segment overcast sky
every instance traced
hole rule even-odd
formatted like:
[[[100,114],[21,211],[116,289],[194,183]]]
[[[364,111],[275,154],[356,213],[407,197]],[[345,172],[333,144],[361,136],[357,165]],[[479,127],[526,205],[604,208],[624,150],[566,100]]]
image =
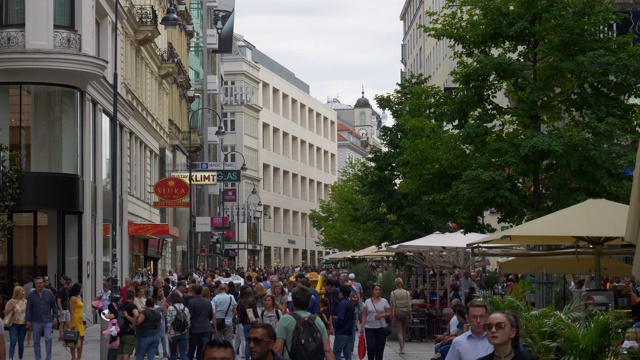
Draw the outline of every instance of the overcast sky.
[[[261,51],[291,71],[310,86],[311,95],[326,104],[327,97],[338,97],[343,104],[354,105],[364,86],[365,95],[375,108],[374,95],[392,92],[399,80],[401,67],[402,24],[398,18],[405,0],[236,0],[235,19],[235,32],[242,35]]]

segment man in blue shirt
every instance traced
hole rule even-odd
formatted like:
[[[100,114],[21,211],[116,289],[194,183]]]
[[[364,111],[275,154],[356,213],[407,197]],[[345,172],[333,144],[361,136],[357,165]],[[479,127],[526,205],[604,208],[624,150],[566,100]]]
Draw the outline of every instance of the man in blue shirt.
[[[353,347],[354,341],[352,341],[355,316],[355,307],[350,299],[351,289],[348,285],[341,285],[339,289],[338,315],[334,325],[335,335],[333,352],[336,359],[340,359],[342,353],[345,360],[351,360],[351,356],[353,351]]]
[[[27,299],[26,320],[26,325],[27,329],[33,330],[33,339],[35,358],[37,360],[41,360],[41,350],[40,341],[41,335],[44,331],[46,355],[46,360],[51,360],[52,350],[52,325],[58,321],[58,309],[54,294],[50,290],[45,289],[43,277],[39,276],[34,279],[35,287],[35,291],[31,291],[28,295]]]
[[[489,342],[483,327],[488,316],[488,312],[486,304],[481,299],[474,299],[469,303],[467,317],[470,326],[470,330],[454,339],[446,356],[446,360],[474,360],[493,352],[493,346]]]

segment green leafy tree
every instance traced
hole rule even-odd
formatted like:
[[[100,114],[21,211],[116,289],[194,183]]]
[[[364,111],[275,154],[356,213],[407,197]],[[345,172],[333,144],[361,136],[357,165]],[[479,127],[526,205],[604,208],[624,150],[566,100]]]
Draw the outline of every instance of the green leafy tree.
[[[429,13],[430,25],[423,27],[428,37],[450,41],[456,68],[451,74],[458,87],[447,107],[453,116],[444,118],[470,159],[453,185],[454,200],[451,205],[460,219],[469,219],[490,208],[497,209],[503,222],[519,223],[529,216],[537,217],[590,198],[604,198],[626,203],[631,186],[623,171],[632,167],[635,151],[630,144],[638,138],[638,108],[633,100],[638,98],[640,87],[640,63],[629,60],[639,58],[640,49],[633,45],[633,34],[618,36],[610,29],[625,16],[617,12],[613,1],[591,0],[449,0],[441,13]]]
[[[10,150],[7,146],[0,144],[1,164],[0,199],[0,245],[4,244],[14,224],[13,222],[9,220],[9,214],[14,204],[14,202],[19,192],[18,176],[22,172],[20,167],[16,165],[18,162],[19,155],[14,152],[10,152]]]
[[[376,206],[371,199],[371,193],[368,189],[369,180],[366,175],[370,172],[370,165],[364,162],[349,162],[342,172],[341,178],[330,187],[330,195],[328,200],[321,200],[317,210],[312,210],[309,217],[313,226],[320,231],[321,237],[318,244],[326,248],[334,248],[342,250],[359,250],[372,245],[379,245],[384,239],[385,210]]]

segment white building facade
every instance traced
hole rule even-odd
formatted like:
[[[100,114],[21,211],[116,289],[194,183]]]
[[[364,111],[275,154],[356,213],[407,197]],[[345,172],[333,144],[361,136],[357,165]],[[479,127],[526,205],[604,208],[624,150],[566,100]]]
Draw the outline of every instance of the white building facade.
[[[258,50],[237,34],[236,51],[230,55],[224,55],[222,61],[224,81],[223,92],[228,91],[223,99],[225,119],[234,119],[235,125],[226,127],[228,132],[224,139],[225,151],[241,151],[244,155],[248,169],[244,174],[238,193],[237,204],[225,204],[226,212],[238,218],[237,241],[225,247],[235,255],[229,259],[238,266],[275,266],[309,264],[317,265],[321,256],[329,252],[317,246],[318,231],[312,227],[308,219],[311,209],[316,208],[320,199],[327,199],[329,186],[337,179],[337,124],[336,113],[310,95],[308,86],[291,72]],[[233,94],[226,89],[233,86],[246,94]],[[256,194],[251,194],[255,184]],[[233,211],[234,206],[241,211]]]
[[[101,288],[102,281],[114,275],[121,279],[131,275],[139,267],[150,267],[155,274],[160,274],[161,268],[173,266],[170,252],[164,251],[164,239],[169,243],[179,235],[172,223],[172,212],[154,208],[149,189],[157,179],[164,176],[167,165],[171,163],[176,147],[171,141],[170,122],[186,129],[187,99],[182,95],[190,85],[183,79],[176,79],[181,74],[180,59],[186,60],[186,44],[189,35],[184,27],[174,33],[167,33],[157,21],[167,10],[167,1],[118,1],[94,0],[73,1],[67,0],[38,1],[12,0],[0,2],[0,142],[18,153],[24,173],[20,179],[21,192],[10,214],[16,225],[0,247],[0,287],[3,295],[11,295],[13,283],[28,284],[38,275],[48,275],[55,287],[60,276],[64,274],[83,284],[85,294],[94,294]],[[117,201],[113,204],[112,152],[111,138],[117,137]],[[116,134],[112,130],[114,123],[114,75],[119,79],[115,90],[118,100]],[[113,220],[113,205],[118,208],[118,218]],[[154,231],[165,229],[155,234],[136,225],[142,225]],[[179,15],[187,21],[187,12]]]

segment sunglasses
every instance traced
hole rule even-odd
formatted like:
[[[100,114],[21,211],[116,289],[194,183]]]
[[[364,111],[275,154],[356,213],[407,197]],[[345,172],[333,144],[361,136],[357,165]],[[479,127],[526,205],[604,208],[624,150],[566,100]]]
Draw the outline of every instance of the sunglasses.
[[[265,340],[258,337],[249,337],[245,340],[250,344],[252,343],[257,346],[261,346],[263,343],[264,342],[271,342],[274,340]]]
[[[487,332],[492,331],[495,327],[496,331],[499,331],[503,330],[506,328],[507,324],[506,322],[499,322],[495,323],[487,323],[483,325],[483,329]]]

